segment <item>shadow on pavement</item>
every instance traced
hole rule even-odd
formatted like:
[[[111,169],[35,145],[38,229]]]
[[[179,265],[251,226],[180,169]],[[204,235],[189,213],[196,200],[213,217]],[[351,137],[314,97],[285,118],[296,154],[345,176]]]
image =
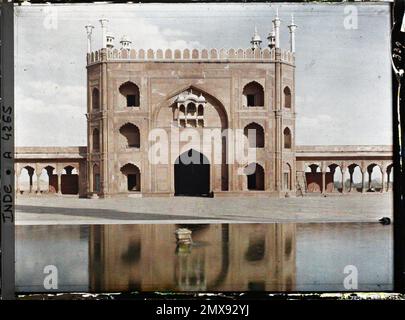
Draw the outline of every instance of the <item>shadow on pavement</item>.
[[[15,211],[30,214],[58,214],[66,216],[89,217],[103,219],[126,220],[179,220],[183,219],[190,220],[212,219],[225,221],[229,219],[222,219],[218,217],[194,216],[162,214],[152,213],[138,213],[121,211],[109,209],[99,209],[77,208],[63,208],[57,207],[39,206],[17,205]]]

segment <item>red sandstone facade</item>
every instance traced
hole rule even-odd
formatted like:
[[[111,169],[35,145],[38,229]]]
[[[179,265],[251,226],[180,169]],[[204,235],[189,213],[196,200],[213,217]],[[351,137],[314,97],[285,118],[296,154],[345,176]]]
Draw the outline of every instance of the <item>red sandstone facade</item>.
[[[295,130],[294,81],[294,57],[292,53],[278,49],[234,50],[170,51],[117,50],[103,49],[88,56],[88,177],[88,191],[103,196],[132,192],[147,194],[176,195],[175,180],[181,180],[173,164],[180,154],[170,152],[168,164],[152,164],[148,156],[152,143],[148,139],[148,134],[154,129],[164,129],[168,134],[168,144],[172,149],[171,130],[176,128],[181,136],[183,130],[193,129],[202,134],[203,129],[253,129],[257,130],[256,163],[255,183],[249,183],[247,175],[238,174],[239,165],[227,164],[225,155],[220,163],[213,163],[214,154],[203,154],[209,161],[209,192],[219,196],[224,193],[241,194],[251,189],[276,195],[292,191],[295,184],[295,157],[294,134]],[[192,97],[205,100],[201,114],[194,119],[188,108],[201,105]],[[190,103],[185,105],[178,104],[178,98],[190,96]],[[223,155],[227,154],[231,147],[229,142],[221,145]],[[127,186],[130,175],[134,175],[134,185],[132,189]],[[196,151],[203,153],[202,146],[195,146]],[[185,149],[180,141],[179,150]]]
[[[114,37],[106,31],[106,20],[101,20],[103,45],[100,50],[91,52],[92,26],[86,26],[88,38],[87,71],[87,147],[47,148],[16,148],[16,193],[42,193],[77,194],[83,197],[137,196],[162,196],[185,195],[210,196],[289,196],[311,192],[325,193],[359,191],[388,191],[392,186],[392,146],[295,146],[295,25],[293,21],[288,27],[290,32],[290,50],[280,49],[279,33],[280,21],[277,16],[273,21],[273,31],[269,36],[269,46],[262,49],[260,36],[255,32],[249,49],[157,50],[131,49],[129,40],[124,37],[120,42],[121,48],[115,49],[113,43]],[[254,150],[255,158],[235,161],[235,152],[237,148]],[[194,154],[204,164],[186,165],[183,156]],[[18,180],[23,169],[28,171],[29,182],[23,189]],[[247,138],[254,136],[255,141],[234,139],[238,130]],[[191,144],[188,139],[194,134],[200,138],[200,142]],[[213,139],[203,140],[206,131],[215,133]],[[45,186],[41,186],[41,177],[44,173],[49,179]],[[381,182],[375,183],[376,167],[381,176]],[[164,148],[156,152],[156,141]],[[165,161],[161,161],[161,154],[166,154]],[[340,175],[340,184],[335,180]]]

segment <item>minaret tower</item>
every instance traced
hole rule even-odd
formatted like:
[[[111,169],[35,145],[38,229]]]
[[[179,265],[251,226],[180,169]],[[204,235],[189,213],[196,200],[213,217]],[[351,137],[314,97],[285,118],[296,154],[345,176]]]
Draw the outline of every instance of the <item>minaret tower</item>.
[[[108,19],[103,18],[99,20],[99,21],[101,25],[102,33],[102,48],[106,48],[107,46],[107,40],[106,35],[107,37],[107,27]]]
[[[114,37],[112,33],[110,32],[108,32],[108,25],[107,27],[109,20],[104,18],[103,18],[99,20],[99,21],[101,25],[102,33],[102,48],[106,48],[111,49],[114,47]]]
[[[291,19],[291,23],[288,27],[290,32],[290,51],[293,53],[295,53],[295,30],[297,29],[297,25],[295,25],[294,21],[294,17],[292,14]]]
[[[272,22],[273,22],[274,31],[275,35],[275,48],[280,48],[280,28],[281,20],[279,19],[278,10],[278,8],[276,12],[276,17],[274,18]]]
[[[90,25],[86,25],[85,27],[87,34],[87,52],[90,53],[91,53],[92,49],[91,47],[92,37],[92,32],[94,28],[94,26],[89,24]]]
[[[252,50],[254,50],[261,47],[262,40],[261,39],[260,35],[258,33],[256,25],[255,28],[254,34],[250,43],[251,43],[252,47]]]

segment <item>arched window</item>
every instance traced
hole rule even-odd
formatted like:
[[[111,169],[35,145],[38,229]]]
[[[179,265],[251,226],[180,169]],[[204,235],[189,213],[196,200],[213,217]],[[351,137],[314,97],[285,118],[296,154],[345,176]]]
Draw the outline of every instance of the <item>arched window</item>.
[[[247,178],[247,186],[248,190],[264,190],[264,170],[262,166],[260,164],[256,163],[252,163],[245,167],[244,172],[246,174]]]
[[[139,107],[140,105],[140,93],[139,89],[137,85],[131,82],[126,82],[120,86],[119,90],[121,94],[121,95],[125,97],[125,102],[127,107]]]
[[[264,105],[264,89],[258,82],[254,81],[249,83],[243,88],[243,106],[252,107],[263,107]]]
[[[92,137],[92,142],[93,152],[99,152],[100,148],[100,136],[98,128],[96,128],[93,130]]]
[[[125,165],[120,169],[122,173],[122,174],[126,176],[126,185],[127,191],[140,191],[141,189],[141,178],[140,171],[138,167],[130,163]]]
[[[194,116],[195,116],[196,112],[196,105],[193,103],[189,103],[187,106],[187,115]]]
[[[263,148],[264,146],[264,139],[265,141],[264,135],[264,131],[262,126],[256,123],[251,123],[244,128],[244,135],[248,138],[249,142],[249,147],[254,148]],[[255,142],[253,138],[253,137],[255,137]]]
[[[96,88],[95,87],[92,91],[92,110],[94,111],[98,111],[100,108],[100,94],[98,89]]]
[[[200,104],[198,107],[198,116],[201,117],[204,115],[204,106]]]
[[[185,106],[184,105],[180,105],[180,109],[179,107],[180,111],[180,114],[179,115],[183,117],[185,117]]]
[[[291,149],[292,142],[292,138],[290,129],[289,128],[285,128],[283,133],[284,137],[284,148],[287,149]]]
[[[187,125],[185,126],[196,127],[197,127],[197,108],[195,104],[195,103],[188,103],[187,106]]]
[[[128,124],[123,125],[119,130],[121,134],[125,139],[125,147],[130,148],[140,148],[140,133],[139,128],[135,125],[131,123],[126,123]]]
[[[288,86],[284,88],[284,107],[287,108],[291,108],[291,91],[289,87]]]

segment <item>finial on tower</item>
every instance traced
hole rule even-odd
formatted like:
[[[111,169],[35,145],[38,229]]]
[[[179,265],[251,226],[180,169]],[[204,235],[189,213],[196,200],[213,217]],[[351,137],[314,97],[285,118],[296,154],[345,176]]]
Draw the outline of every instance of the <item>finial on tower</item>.
[[[280,46],[280,36],[279,32],[281,21],[279,18],[279,16],[278,7],[276,10],[276,17],[272,20],[273,24],[275,40],[274,42],[275,48],[279,48]]]
[[[87,35],[87,52],[90,53],[91,53],[91,44],[92,36],[92,32],[94,28],[94,26],[90,24],[86,25],[85,27]]]
[[[272,30],[269,34],[267,38],[268,40],[268,45],[270,49],[276,48],[275,47],[275,36],[274,23],[272,23]]]
[[[107,41],[106,37],[107,33],[107,24],[109,21],[109,20],[105,18],[101,18],[99,21],[101,25],[102,33],[102,48],[106,48],[107,46]]]
[[[126,35],[125,35],[121,38],[120,42],[121,46],[121,49],[125,49],[130,50],[131,48],[131,44],[132,42],[128,39]]]
[[[291,18],[291,23],[288,27],[290,32],[290,51],[293,53],[295,53],[295,31],[298,27],[294,22],[294,17],[292,13]]]
[[[250,42],[252,46],[252,50],[257,49],[255,48],[260,48],[261,46],[262,41],[260,35],[258,33],[256,25],[255,28],[254,34],[251,41]]]

